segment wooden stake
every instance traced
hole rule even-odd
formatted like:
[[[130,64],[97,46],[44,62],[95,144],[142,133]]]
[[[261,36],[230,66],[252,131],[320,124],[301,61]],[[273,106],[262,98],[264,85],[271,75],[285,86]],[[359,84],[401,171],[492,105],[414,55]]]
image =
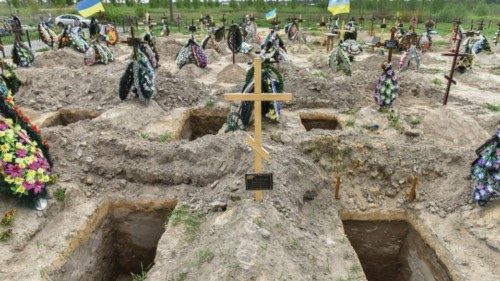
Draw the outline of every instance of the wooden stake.
[[[391,35],[390,40],[393,41],[395,40],[395,34],[397,30],[395,27],[392,27],[390,31],[391,33]],[[392,60],[392,55],[393,49],[391,48],[389,48],[388,55],[388,63],[390,64]]]
[[[456,81],[452,79],[454,78],[453,77],[455,70],[458,57],[463,57],[468,55],[466,54],[458,54],[462,40],[461,36],[457,41],[456,47],[454,53],[446,53],[441,55],[446,56],[452,56],[453,58],[452,64],[449,76],[445,75],[444,77],[448,80],[447,86],[444,98],[443,105],[446,105],[448,100],[449,92],[450,92],[451,84],[452,83],[456,85]],[[459,28],[458,25],[457,28]]]
[[[261,78],[262,70],[262,62],[260,57],[254,59],[254,93],[228,93],[224,94],[224,99],[227,101],[254,101],[254,109],[253,113],[254,117],[254,138],[247,136],[246,142],[254,151],[254,169],[255,173],[261,173],[263,168],[262,163],[262,158],[268,160],[270,159],[269,154],[262,146],[262,101],[277,101],[282,100],[284,101],[292,99],[292,94],[288,93],[261,93],[262,77]],[[254,196],[255,201],[259,203],[262,202],[262,191],[256,190]]]
[[[340,187],[341,181],[340,176],[336,176],[336,180],[335,193],[335,199],[338,200],[340,199]]]
[[[418,183],[418,179],[415,175],[412,179],[412,187],[410,192],[408,196],[408,202],[411,203],[416,199],[416,187]]]

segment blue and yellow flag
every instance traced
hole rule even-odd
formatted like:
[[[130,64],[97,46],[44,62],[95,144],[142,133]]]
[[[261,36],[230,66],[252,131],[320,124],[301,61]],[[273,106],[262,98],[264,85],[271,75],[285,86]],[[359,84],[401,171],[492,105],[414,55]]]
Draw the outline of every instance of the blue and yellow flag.
[[[76,9],[81,16],[85,17],[89,17],[96,13],[101,12],[99,11],[104,11],[104,8],[100,0],[82,0],[76,4]]]
[[[274,9],[270,11],[265,14],[266,20],[268,20],[272,19],[276,17],[276,8],[274,8]]]
[[[350,1],[348,0],[329,0],[328,11],[330,11],[333,15],[345,13],[349,13],[350,11]]]

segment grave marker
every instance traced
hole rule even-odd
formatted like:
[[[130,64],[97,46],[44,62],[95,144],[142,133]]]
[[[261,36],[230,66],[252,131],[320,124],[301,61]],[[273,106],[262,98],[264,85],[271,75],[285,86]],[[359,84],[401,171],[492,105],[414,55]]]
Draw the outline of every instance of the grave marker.
[[[337,200],[341,199],[340,198],[340,185],[341,181],[340,176],[336,176],[336,180],[335,193],[334,198]]]
[[[269,154],[262,146],[262,114],[261,110],[263,101],[288,101],[292,99],[292,94],[288,93],[261,93],[262,77],[261,78],[262,72],[261,70],[262,64],[261,58],[255,58],[254,63],[254,93],[228,93],[224,94],[224,99],[227,101],[254,101],[254,107],[253,113],[254,117],[254,139],[249,134],[247,137],[246,142],[254,151],[254,170],[257,175],[266,176],[262,172],[262,159],[270,160]],[[256,202],[262,202],[262,193],[261,189],[254,189],[255,191],[254,197]]]
[[[462,40],[462,35],[460,35],[457,41],[456,47],[454,51],[454,53],[445,53],[441,55],[446,56],[452,56],[453,58],[452,64],[449,76],[447,75],[444,76],[448,81],[444,99],[443,104],[444,105],[446,105],[448,100],[449,92],[451,87],[451,83],[455,84],[456,86],[456,82],[457,81],[453,80],[453,77],[455,70],[458,57],[464,57],[468,55],[466,54],[459,54],[459,51]],[[459,28],[458,25],[458,21],[457,24],[457,28]]]
[[[391,32],[391,36],[390,39],[385,41],[384,47],[389,50],[388,53],[388,63],[390,64],[392,60],[392,51],[398,47],[398,42],[399,41],[395,40],[395,34],[397,30],[395,27],[392,27],[390,31]]]
[[[374,24],[375,20],[376,20],[374,16],[372,16],[371,20],[370,18],[371,24],[370,29],[368,34],[371,36],[374,36],[375,34]]]
[[[136,60],[137,58],[137,49],[139,44],[145,42],[140,39],[141,38],[136,38],[134,35],[134,28],[132,25],[130,28],[131,37],[128,37],[127,40],[122,41],[122,43],[126,43],[128,46],[132,46],[133,48],[133,59]]]

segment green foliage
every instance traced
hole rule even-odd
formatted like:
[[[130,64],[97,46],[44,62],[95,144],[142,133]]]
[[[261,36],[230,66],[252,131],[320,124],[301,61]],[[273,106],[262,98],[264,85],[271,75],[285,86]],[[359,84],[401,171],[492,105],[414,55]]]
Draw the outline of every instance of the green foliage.
[[[389,125],[395,129],[401,134],[404,133],[404,128],[401,123],[399,117],[399,116],[395,111],[391,110],[388,113],[387,118],[389,122]]]
[[[214,107],[215,104],[213,100],[211,99],[210,99],[205,103],[205,107],[211,108]]]
[[[184,272],[180,273],[177,277],[173,279],[169,279],[169,281],[186,281],[187,279],[188,274],[187,272]]]
[[[117,1],[115,0],[110,0],[111,5],[116,6],[117,6]]]
[[[420,124],[421,123],[421,119],[419,117],[415,116],[413,116],[410,121],[410,123],[412,127],[413,128],[414,128]]]
[[[20,1],[18,0],[11,0],[11,5],[16,8],[20,8],[21,4],[20,6]]]
[[[200,0],[192,0],[192,7],[197,10],[198,9],[201,7],[201,3]]]
[[[354,127],[355,125],[355,119],[351,118],[347,120],[345,124],[347,127]]]
[[[318,6],[319,7],[323,9],[326,9],[328,6],[329,1],[327,0],[319,0],[317,4]]]
[[[293,10],[295,10],[297,8],[298,4],[298,0],[291,0],[289,3],[290,8]]]
[[[202,249],[196,252],[196,259],[195,263],[196,265],[200,265],[204,263],[208,263],[208,262],[212,261],[215,255],[210,249]]]
[[[144,5],[138,5],[135,9],[135,15],[140,18],[143,18],[145,16],[146,10],[143,6]]]
[[[234,0],[230,0],[229,5],[231,9],[236,10],[238,7],[238,3]]]
[[[147,273],[148,271],[151,267],[151,265],[147,267],[149,268],[144,269],[142,263],[141,264],[141,272],[137,273],[138,274],[130,273],[131,275],[132,281],[145,281],[147,277]]]
[[[125,15],[122,8],[113,6],[113,5],[108,4],[104,4],[105,9],[104,13],[107,19],[111,20],[109,21],[121,22],[121,21],[125,16]]]
[[[172,137],[171,133],[167,132],[163,133],[165,134],[162,134],[159,136],[160,142],[164,143],[165,142],[169,142],[171,141],[173,137]]]
[[[262,12],[266,11],[267,9],[267,5],[265,1],[263,0],[255,0],[255,6],[257,10],[257,11]]]
[[[125,3],[127,7],[131,7],[134,6],[135,2],[134,0],[125,0]]]
[[[54,194],[55,197],[57,201],[58,201],[62,202],[66,200],[66,189],[64,188],[57,188]]]
[[[170,221],[173,226],[180,224],[184,224],[186,228],[186,232],[189,236],[189,240],[191,240],[200,228],[204,218],[202,214],[197,212],[190,212],[188,205],[181,205],[174,210],[170,218]]]
[[[490,110],[491,111],[496,112],[500,112],[500,104],[493,104],[487,103],[483,106],[486,108]]]
[[[149,140],[149,134],[145,132],[141,132],[140,135],[140,137],[146,140]]]
[[[15,219],[15,215],[16,211],[15,209],[12,209],[5,213],[3,218],[1,219],[0,224],[1,226],[6,227],[12,226],[13,223]]]
[[[436,78],[435,77],[432,81],[432,83],[438,86],[441,86],[442,85],[442,81],[440,79]]]
[[[8,229],[0,233],[0,242],[5,242],[11,239],[12,237],[12,229]]]

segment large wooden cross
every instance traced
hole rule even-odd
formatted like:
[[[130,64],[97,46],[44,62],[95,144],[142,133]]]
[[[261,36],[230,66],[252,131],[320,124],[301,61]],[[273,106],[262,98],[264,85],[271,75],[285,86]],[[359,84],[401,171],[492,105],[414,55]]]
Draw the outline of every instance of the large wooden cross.
[[[370,36],[374,36],[375,34],[374,24],[375,20],[376,20],[374,16],[372,16],[371,20],[370,18],[371,24],[370,29],[368,33]]]
[[[254,93],[228,93],[224,94],[224,99],[227,101],[254,101],[254,107],[253,113],[254,117],[254,135],[253,139],[249,134],[247,137],[246,142],[254,151],[254,169],[255,173],[262,173],[262,158],[269,161],[270,157],[269,154],[262,146],[262,114],[261,110],[263,101],[288,101],[292,99],[292,94],[288,93],[261,93],[262,77],[262,62],[260,58],[255,58],[254,63]],[[256,202],[262,202],[262,190],[256,190],[254,196]]]
[[[397,44],[396,46],[385,46],[388,50],[388,63],[391,63],[392,61],[392,53],[395,48],[397,48]],[[395,27],[392,27],[390,31],[391,33],[390,39],[389,42],[392,43],[397,43],[397,41],[395,39],[395,34],[397,30]]]
[[[444,98],[443,105],[446,105],[448,100],[449,92],[451,87],[451,83],[455,84],[456,86],[456,82],[453,78],[453,77],[455,70],[458,57],[464,57],[468,55],[466,54],[459,54],[459,51],[462,40],[462,39],[461,35],[460,38],[458,38],[456,47],[453,53],[445,53],[441,55],[446,56],[452,56],[453,60],[449,76],[447,75],[444,76],[448,81],[446,90]],[[458,24],[456,28],[459,28]]]

